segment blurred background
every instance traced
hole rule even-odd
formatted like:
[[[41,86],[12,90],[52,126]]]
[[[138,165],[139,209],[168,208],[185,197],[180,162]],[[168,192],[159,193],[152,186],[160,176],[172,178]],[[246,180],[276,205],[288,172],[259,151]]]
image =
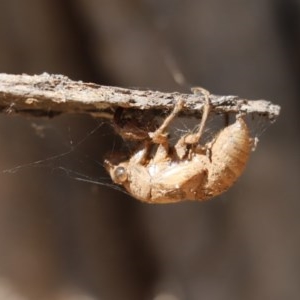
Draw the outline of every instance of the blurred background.
[[[44,72],[64,74],[75,80],[89,81],[101,84],[185,92],[189,91],[175,83],[170,72],[170,63],[176,63],[191,85],[204,87],[213,93],[222,95],[233,94],[250,99],[267,99],[282,106],[281,116],[264,134],[243,176],[226,194],[204,203],[185,203],[170,205],[149,205],[141,203],[109,187],[76,181],[75,171],[96,180],[110,182],[101,165],[104,154],[117,148],[122,144],[109,125],[85,115],[60,116],[49,120],[0,114],[0,299],[134,300],[235,299],[300,299],[299,170],[300,27],[300,3],[296,0],[255,0],[249,1],[223,0],[59,0],[0,1],[0,72],[38,74]],[[23,165],[42,159],[43,164],[29,164],[9,173],[4,170]],[[55,155],[71,151],[65,155],[46,160]],[[83,143],[72,151],[72,147],[83,139]]]

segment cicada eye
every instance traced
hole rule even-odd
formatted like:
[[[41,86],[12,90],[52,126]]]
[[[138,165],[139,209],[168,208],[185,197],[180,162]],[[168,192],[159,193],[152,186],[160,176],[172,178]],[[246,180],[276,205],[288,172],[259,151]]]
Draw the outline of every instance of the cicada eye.
[[[126,181],[128,176],[127,177],[127,172],[125,168],[121,166],[117,167],[114,171],[114,176],[116,181],[120,183],[122,183]]]

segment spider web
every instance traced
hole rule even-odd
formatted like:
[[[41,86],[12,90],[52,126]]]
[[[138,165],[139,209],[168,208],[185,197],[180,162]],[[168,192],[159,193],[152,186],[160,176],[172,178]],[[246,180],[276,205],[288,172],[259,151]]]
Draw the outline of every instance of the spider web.
[[[107,140],[112,136],[112,131],[106,130],[107,134],[103,129],[108,127],[106,122],[95,119],[86,123],[83,119],[83,126],[77,123],[82,121],[79,116],[76,124],[74,124],[72,119],[67,126],[62,126],[58,122],[50,120],[44,121],[31,121],[27,124],[31,131],[29,139],[31,140],[32,144],[30,152],[35,152],[32,148],[36,147],[39,153],[35,156],[42,158],[35,159],[9,167],[0,171],[3,176],[13,175],[20,172],[29,171],[35,168],[41,168],[55,176],[67,177],[73,180],[84,182],[115,189],[126,193],[122,188],[112,183],[108,174],[107,175],[103,163],[103,158],[101,154],[92,150],[93,146],[98,150],[97,140],[101,137]],[[109,145],[109,152],[114,152],[116,145],[116,138],[112,137],[112,146]],[[9,161],[17,161],[19,157],[12,157]],[[43,147],[47,155],[43,154]],[[69,123],[63,119],[64,123]]]
[[[106,172],[103,163],[105,152],[111,153],[120,152],[124,152],[130,154],[133,150],[130,143],[117,138],[112,129],[107,131],[107,122],[94,119],[93,121],[89,120],[88,128],[85,126],[78,127],[78,123],[74,125],[71,121],[67,126],[62,126],[50,120],[38,122],[29,122],[32,134],[43,143],[49,153],[54,153],[43,157],[40,153],[41,158],[35,159],[28,162],[18,164],[0,171],[2,175],[12,174],[34,168],[43,168],[55,176],[61,176],[69,178],[73,180],[84,182],[114,189],[127,193],[122,187],[112,183],[110,177]],[[210,114],[205,126],[205,130],[200,142],[203,146],[207,142],[212,140],[220,130],[234,121],[235,117],[234,115],[227,117],[223,115]],[[197,118],[187,118],[177,117],[171,125],[169,129],[170,135],[170,144],[174,145],[180,137],[190,132],[195,131],[200,123],[201,117]],[[265,116],[253,115],[248,115],[246,119],[253,137],[259,137],[267,128],[270,124]],[[99,148],[97,144],[100,139],[105,142],[108,149],[101,154],[98,152]],[[106,143],[107,138],[113,136],[111,146]],[[58,143],[60,147],[51,147],[53,143]],[[56,148],[63,148],[66,150],[57,152]],[[160,116],[160,122],[166,116]],[[77,119],[81,122],[81,118]],[[62,128],[66,129],[63,132]],[[92,150],[93,147],[97,150]]]

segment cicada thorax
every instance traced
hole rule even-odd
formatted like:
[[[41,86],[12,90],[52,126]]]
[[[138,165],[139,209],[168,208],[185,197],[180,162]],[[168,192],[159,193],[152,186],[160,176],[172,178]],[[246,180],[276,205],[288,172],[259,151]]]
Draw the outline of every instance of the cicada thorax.
[[[210,164],[208,166],[207,182],[204,188],[207,198],[216,196],[222,193],[232,186],[235,181],[240,177],[248,161],[252,146],[252,142],[247,124],[245,122],[241,117],[238,117],[234,123],[224,128],[217,136],[212,143],[211,150]]]

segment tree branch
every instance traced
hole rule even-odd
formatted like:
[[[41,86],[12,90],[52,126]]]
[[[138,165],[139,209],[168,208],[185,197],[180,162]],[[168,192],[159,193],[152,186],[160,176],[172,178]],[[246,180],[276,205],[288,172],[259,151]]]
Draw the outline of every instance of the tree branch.
[[[79,81],[73,81],[65,76],[44,73],[40,75],[20,75],[0,74],[0,111],[7,113],[32,115],[33,116],[54,116],[63,113],[85,113],[94,115],[105,118],[111,118],[114,110],[118,107],[129,108],[134,108],[140,110],[164,110],[173,108],[175,103],[180,99],[184,99],[185,105],[183,111],[186,114],[195,114],[200,112],[203,106],[204,98],[202,94],[196,94],[166,93],[148,90],[128,89],[117,87],[102,86],[92,83],[86,83]],[[280,107],[264,100],[258,100],[254,101],[250,100],[242,99],[236,96],[224,96],[210,95],[212,111],[219,112],[230,112],[237,113],[241,112],[250,113],[256,113],[265,115],[271,120],[276,120],[280,111]]]

